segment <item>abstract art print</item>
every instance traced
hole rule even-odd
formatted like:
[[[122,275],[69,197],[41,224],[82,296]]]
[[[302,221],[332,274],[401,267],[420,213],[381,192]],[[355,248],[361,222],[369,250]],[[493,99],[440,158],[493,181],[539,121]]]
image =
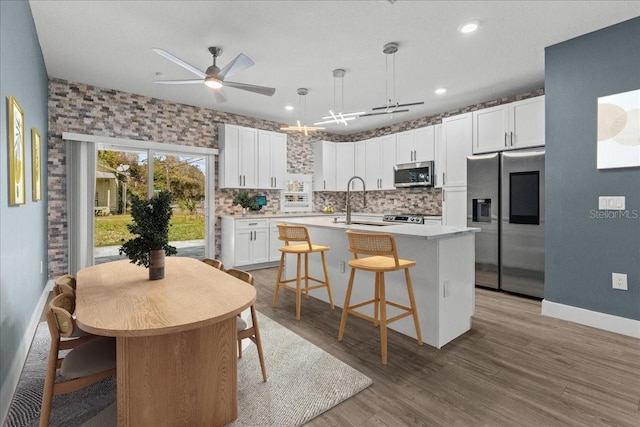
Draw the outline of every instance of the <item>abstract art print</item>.
[[[640,167],[640,89],[598,98],[597,123],[597,169],[636,167]]]
[[[23,111],[13,96],[8,96],[8,117],[9,121],[8,130],[9,185],[10,205],[19,205],[26,203],[25,190],[25,161],[24,138],[24,115]]]

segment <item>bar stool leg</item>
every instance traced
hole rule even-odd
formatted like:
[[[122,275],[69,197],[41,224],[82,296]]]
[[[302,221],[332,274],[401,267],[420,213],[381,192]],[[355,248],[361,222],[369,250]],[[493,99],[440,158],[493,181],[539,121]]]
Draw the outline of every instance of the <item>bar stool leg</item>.
[[[305,277],[304,275],[305,281],[305,293],[307,300],[309,297],[309,284],[308,257],[308,253],[305,253],[304,259],[305,263]]]
[[[409,297],[410,304],[413,314],[413,318],[416,331],[417,340],[419,345],[423,345],[421,334],[421,330],[419,322],[415,300],[413,291],[412,286],[412,282],[408,268],[405,269],[405,274],[407,289]]]
[[[350,301],[354,279],[355,273],[355,268],[351,268],[351,271],[346,293],[341,319],[339,330],[338,341],[342,341],[347,320],[348,312],[350,308]]]
[[[277,303],[279,293],[280,283],[281,285],[284,264],[285,258],[285,254],[286,253],[282,252],[278,269],[276,284],[276,286],[272,302],[272,306],[275,306]]]
[[[379,326],[379,312],[380,292],[379,285],[380,281],[380,277],[382,273],[377,272],[375,273],[374,290],[374,315],[374,320],[373,324],[375,328]]]
[[[334,305],[331,287],[328,271],[326,261],[325,254],[323,250],[321,253],[320,251],[324,275],[324,279],[327,290],[330,303],[330,306],[332,310],[334,309]]]
[[[385,281],[383,273],[378,273],[380,277],[379,283],[380,299],[380,327],[381,345],[382,361],[383,365],[387,365],[387,325],[386,304]]]
[[[300,321],[301,301],[301,275],[300,277],[301,269],[301,254],[297,254],[297,263],[296,286],[296,319]]]

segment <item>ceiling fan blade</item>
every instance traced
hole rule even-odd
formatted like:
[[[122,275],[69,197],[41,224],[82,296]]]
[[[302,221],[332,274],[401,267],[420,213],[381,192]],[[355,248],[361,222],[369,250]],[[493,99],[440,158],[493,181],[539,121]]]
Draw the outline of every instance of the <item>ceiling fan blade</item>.
[[[222,69],[217,75],[220,80],[224,80],[226,77],[230,77],[241,71],[250,67],[254,65],[254,62],[250,58],[243,54],[239,54],[239,55]]]
[[[195,74],[203,79],[207,76],[205,73],[193,66],[185,62],[166,51],[162,49],[158,48],[151,49],[156,53],[162,56],[180,66]]]
[[[398,104],[387,106],[375,107],[371,109],[374,110],[381,110],[386,109],[392,107],[405,107],[418,105],[422,105],[425,103],[423,102],[413,102],[415,103]]]
[[[154,83],[163,84],[175,85],[186,84],[202,84],[204,80],[200,79],[190,79],[186,80],[158,80],[154,81]]]
[[[406,112],[411,111],[407,109],[403,109],[405,110],[397,110],[381,112],[373,113],[369,113],[361,115],[358,117],[374,116],[379,115],[392,114]]]
[[[275,88],[247,84],[227,81],[223,81],[223,86],[231,87],[252,92],[268,96],[272,96],[275,92]]]
[[[227,98],[223,94],[221,89],[213,89],[213,94],[215,99],[217,103],[223,103],[227,102]]]

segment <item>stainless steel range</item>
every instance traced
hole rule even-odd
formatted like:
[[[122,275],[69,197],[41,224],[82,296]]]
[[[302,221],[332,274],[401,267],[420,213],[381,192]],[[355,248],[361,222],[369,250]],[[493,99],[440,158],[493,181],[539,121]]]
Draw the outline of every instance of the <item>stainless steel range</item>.
[[[425,224],[424,216],[420,215],[415,215],[383,215],[383,221],[386,222],[404,223],[409,224]]]

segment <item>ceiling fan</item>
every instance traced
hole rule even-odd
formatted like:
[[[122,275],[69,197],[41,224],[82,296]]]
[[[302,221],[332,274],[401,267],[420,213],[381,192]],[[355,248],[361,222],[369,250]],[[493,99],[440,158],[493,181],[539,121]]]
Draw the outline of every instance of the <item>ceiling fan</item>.
[[[222,52],[222,48],[218,47],[209,47],[208,49],[213,57],[213,65],[209,66],[204,72],[174,56],[170,53],[160,48],[152,48],[153,51],[198,76],[198,79],[176,80],[159,80],[154,82],[161,84],[198,84],[203,83],[207,86],[213,89],[220,89],[224,87],[229,87],[248,91],[264,95],[271,96],[275,93],[275,88],[228,81],[225,79],[254,65],[254,62],[244,54],[240,54],[222,69],[216,66],[216,58],[220,56]],[[214,90],[214,96],[217,102],[226,102],[226,97],[222,94],[220,90]]]

